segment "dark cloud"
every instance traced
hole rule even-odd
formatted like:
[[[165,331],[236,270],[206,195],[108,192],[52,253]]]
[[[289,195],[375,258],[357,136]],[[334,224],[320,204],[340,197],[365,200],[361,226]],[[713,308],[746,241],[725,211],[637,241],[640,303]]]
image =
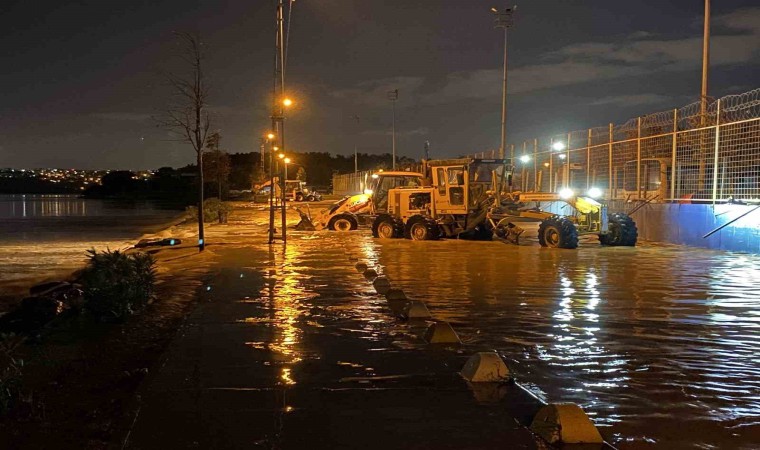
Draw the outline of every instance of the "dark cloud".
[[[255,151],[270,116],[274,30],[273,1],[193,0],[137,1],[119,4],[83,0],[79,2],[13,2],[0,5],[0,35],[4,44],[0,57],[3,100],[0,104],[0,166],[128,167],[137,168],[187,164],[193,160],[192,150],[173,140],[151,120],[169,101],[161,73],[179,70],[172,30],[198,31],[203,36],[215,129],[222,130],[223,146],[232,151]],[[390,151],[391,106],[386,96],[388,90],[400,89],[396,110],[399,154],[418,157],[427,139],[437,157],[495,148],[499,140],[501,85],[501,31],[492,29],[491,2],[454,0],[337,0],[297,1],[294,8],[287,75],[288,90],[298,102],[287,119],[291,149],[351,153],[355,143],[365,152]],[[701,54],[701,5],[689,0],[625,2],[586,2],[578,0],[534,0],[520,5],[510,37],[508,137],[512,142],[616,121],[688,103],[699,94]],[[760,9],[751,0],[728,0],[713,3],[711,95],[718,96],[755,87],[760,64]]]

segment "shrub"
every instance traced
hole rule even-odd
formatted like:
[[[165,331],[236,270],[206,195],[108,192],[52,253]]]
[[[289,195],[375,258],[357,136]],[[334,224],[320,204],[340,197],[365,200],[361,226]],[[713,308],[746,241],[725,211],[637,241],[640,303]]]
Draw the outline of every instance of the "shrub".
[[[84,287],[84,309],[98,319],[106,321],[121,320],[146,304],[153,297],[156,274],[155,269],[155,260],[151,255],[142,253],[130,254],[109,250],[99,253],[93,249],[88,251],[90,260],[82,275],[82,283]]]
[[[230,203],[221,201],[217,198],[209,198],[204,201],[204,222],[213,222],[219,220],[220,214],[223,215],[229,214],[232,209]],[[197,220],[198,215],[196,206],[190,206],[186,208],[186,212],[192,217],[190,218]]]
[[[18,402],[21,396],[21,379],[24,362],[15,356],[16,349],[20,346],[23,341],[22,337],[12,334],[0,334],[0,414],[5,414]]]

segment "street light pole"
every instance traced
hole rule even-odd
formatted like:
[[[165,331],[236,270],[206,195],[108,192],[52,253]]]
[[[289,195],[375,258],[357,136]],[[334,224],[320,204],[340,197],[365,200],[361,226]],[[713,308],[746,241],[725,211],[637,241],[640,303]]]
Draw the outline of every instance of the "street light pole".
[[[388,99],[392,101],[392,167],[394,171],[396,167],[396,147],[395,124],[395,105],[398,98],[399,93],[398,89],[393,90],[395,91],[390,91],[387,93]]]
[[[501,159],[505,159],[506,131],[506,117],[507,111],[506,107],[507,101],[507,53],[508,47],[507,34],[508,28],[512,27],[512,15],[517,6],[511,8],[507,8],[502,12],[493,7],[491,10],[495,15],[495,28],[503,28],[504,32],[503,57],[502,103],[501,120],[501,138],[500,142],[499,155]]]
[[[283,243],[286,243],[286,190],[287,168],[288,158],[283,158],[283,166],[281,194],[281,199],[282,213],[281,217],[282,239]],[[281,153],[280,156],[282,157],[285,155]]]
[[[275,234],[274,225],[274,190],[275,186],[274,179],[274,136],[270,134],[272,137],[270,140],[270,153],[269,170],[270,180],[269,189],[270,187],[269,204],[270,212],[269,219],[268,242],[271,245],[274,241],[274,232]]]
[[[355,139],[354,158],[355,174],[358,173],[358,142],[359,130],[360,116],[355,114],[354,118],[356,121],[357,126],[356,128]]]
[[[709,49],[710,51],[710,17],[711,11],[710,0],[705,0],[704,5],[704,19],[703,42],[702,80],[701,89],[701,106],[700,110],[701,116],[701,125],[705,127],[705,120],[707,107],[708,91]]]

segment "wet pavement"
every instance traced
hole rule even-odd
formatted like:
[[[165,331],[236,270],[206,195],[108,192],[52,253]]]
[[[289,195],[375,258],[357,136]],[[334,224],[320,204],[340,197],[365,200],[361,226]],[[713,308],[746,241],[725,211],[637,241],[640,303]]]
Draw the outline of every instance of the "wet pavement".
[[[216,264],[202,291],[202,301],[168,351],[163,366],[143,389],[141,409],[129,436],[129,448],[362,448],[536,448],[535,439],[517,423],[532,416],[538,403],[515,385],[474,391],[456,374],[471,353],[495,348],[502,355],[521,382],[546,400],[578,402],[592,417],[605,438],[620,448],[755,448],[760,439],[760,315],[756,306],[760,296],[760,257],[645,243],[637,248],[603,248],[590,241],[577,250],[540,249],[537,245],[512,246],[499,242],[374,240],[366,229],[346,234],[291,232],[287,247],[264,244],[264,214],[253,210],[239,215],[231,227],[211,229],[209,251],[215,252]],[[349,255],[376,267],[412,299],[425,301],[435,319],[450,321],[464,342],[461,346],[432,348],[419,337],[425,328],[394,319],[383,297],[354,268]]]
[[[348,259],[341,243],[347,236],[332,234],[313,239],[303,235],[291,242],[284,252],[279,248],[270,253],[265,246],[212,248],[219,255],[219,266],[205,283],[201,302],[167,352],[165,362],[143,391],[140,411],[130,433],[128,448],[471,448],[494,448],[509,443],[510,448],[536,448],[536,439],[515,420],[529,421],[540,403],[515,385],[489,386],[474,392],[457,373],[470,354],[458,346],[430,348],[421,338],[426,323],[411,325],[393,319],[385,301]]]

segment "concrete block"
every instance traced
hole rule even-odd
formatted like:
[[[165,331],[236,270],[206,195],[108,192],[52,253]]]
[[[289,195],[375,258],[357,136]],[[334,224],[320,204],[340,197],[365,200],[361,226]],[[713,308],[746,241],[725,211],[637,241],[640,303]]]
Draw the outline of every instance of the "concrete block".
[[[541,408],[532,421],[530,429],[544,440],[551,444],[603,444],[604,442],[598,430],[586,414],[576,403],[552,403]]]
[[[367,268],[363,273],[364,276],[369,280],[374,280],[378,275],[377,271],[376,270],[372,268]]]
[[[403,317],[410,320],[421,319],[428,319],[432,317],[427,307],[423,302],[417,301],[410,301],[406,303],[406,306],[403,312]]]
[[[409,301],[402,299],[398,299],[394,300],[388,300],[388,306],[392,311],[394,315],[400,317],[404,318],[406,309]]]
[[[373,281],[373,285],[378,294],[384,295],[386,293],[390,290],[391,286],[390,280],[385,276],[379,276]]]
[[[511,376],[510,371],[500,356],[495,352],[478,352],[470,357],[462,369],[461,374],[466,380],[474,383],[485,382],[502,382],[510,380]]]
[[[389,302],[393,301],[402,300],[406,300],[407,298],[403,290],[399,289],[391,288],[384,294]]]
[[[357,262],[355,265],[356,270],[360,273],[362,273],[367,270],[368,267],[367,264],[366,264],[362,262]]]
[[[459,344],[461,341],[456,333],[448,322],[436,322],[428,327],[425,333],[424,337],[427,342],[431,344],[450,344],[454,343]]]

